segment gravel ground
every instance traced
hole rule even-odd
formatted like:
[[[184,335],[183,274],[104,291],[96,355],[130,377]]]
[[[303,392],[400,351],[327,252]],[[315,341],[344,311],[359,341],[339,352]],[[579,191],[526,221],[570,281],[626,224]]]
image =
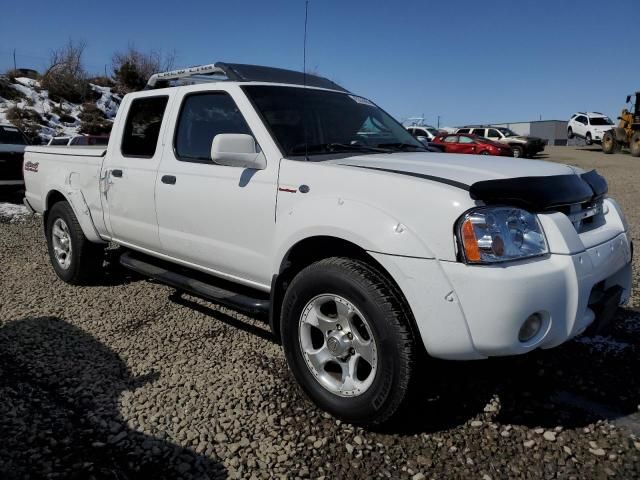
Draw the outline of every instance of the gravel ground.
[[[314,408],[297,389],[286,367],[284,357],[263,322],[188,296],[177,296],[172,289],[110,267],[103,283],[92,287],[73,287],[58,281],[49,265],[39,217],[0,215],[0,478],[126,479],[141,478],[375,478],[614,478],[627,479],[640,477],[640,312],[640,297],[636,294],[628,307],[619,310],[615,327],[607,336],[579,339],[556,349],[516,358],[467,363],[425,362],[420,372],[424,387],[413,397],[402,418],[381,430],[365,430],[341,423]],[[626,210],[637,242],[640,229],[640,207],[636,187],[640,182],[640,162],[627,155],[604,156],[593,149],[548,148],[549,159],[597,168],[608,177],[611,192]]]

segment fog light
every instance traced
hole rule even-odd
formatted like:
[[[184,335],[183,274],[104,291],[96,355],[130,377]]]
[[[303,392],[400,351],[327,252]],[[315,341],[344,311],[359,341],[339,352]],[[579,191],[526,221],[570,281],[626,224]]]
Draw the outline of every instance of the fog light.
[[[534,313],[526,319],[521,328],[518,335],[519,341],[524,343],[529,341],[533,338],[539,333],[542,326],[543,322],[542,316],[538,313]]]

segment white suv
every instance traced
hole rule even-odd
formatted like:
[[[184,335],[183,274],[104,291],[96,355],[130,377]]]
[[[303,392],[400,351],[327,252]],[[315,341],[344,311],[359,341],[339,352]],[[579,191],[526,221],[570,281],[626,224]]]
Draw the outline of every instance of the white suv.
[[[577,112],[571,116],[568,125],[567,135],[569,139],[576,137],[585,139],[586,144],[590,145],[594,143],[601,143],[604,133],[614,127],[613,121],[607,116],[599,112]]]

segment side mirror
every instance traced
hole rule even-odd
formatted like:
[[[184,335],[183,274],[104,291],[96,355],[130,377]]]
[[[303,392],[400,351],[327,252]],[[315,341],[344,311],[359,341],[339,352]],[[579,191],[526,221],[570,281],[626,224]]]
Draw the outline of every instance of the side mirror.
[[[211,147],[211,160],[215,163],[220,165],[260,170],[265,169],[267,164],[265,155],[259,149],[254,138],[250,135],[246,134],[219,134],[214,137]]]

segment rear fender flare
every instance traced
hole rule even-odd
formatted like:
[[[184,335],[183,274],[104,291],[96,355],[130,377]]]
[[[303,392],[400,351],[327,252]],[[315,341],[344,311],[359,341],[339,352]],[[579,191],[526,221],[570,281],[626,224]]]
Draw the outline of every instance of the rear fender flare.
[[[49,188],[45,203],[45,214],[51,207],[50,201],[53,193],[57,192],[62,195],[71,206],[86,237],[89,241],[97,243],[107,243],[100,236],[95,226],[90,209],[83,194],[81,189],[73,186],[73,179],[74,173],[70,173],[65,180],[65,184],[60,188]]]

